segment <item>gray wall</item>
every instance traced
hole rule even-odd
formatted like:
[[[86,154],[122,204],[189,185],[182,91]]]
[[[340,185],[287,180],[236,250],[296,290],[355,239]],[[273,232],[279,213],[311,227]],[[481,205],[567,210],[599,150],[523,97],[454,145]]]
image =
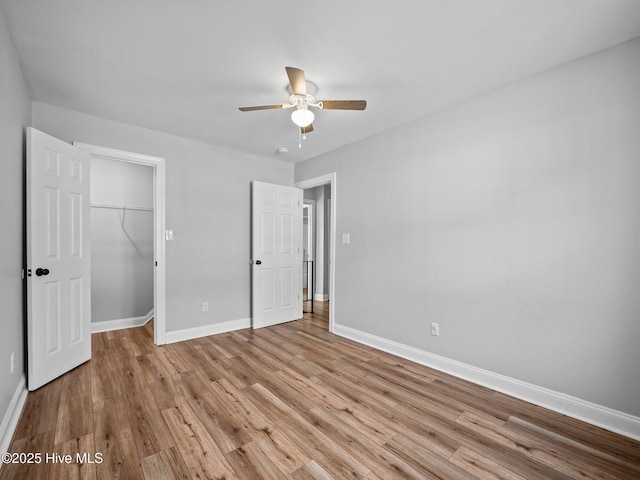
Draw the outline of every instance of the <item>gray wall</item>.
[[[0,222],[2,229],[0,236],[0,290],[1,294],[0,321],[1,328],[0,343],[0,423],[4,419],[11,400],[25,370],[24,366],[23,283],[21,279],[21,272],[23,265],[23,215],[25,135],[24,128],[30,124],[30,96],[22,76],[13,46],[7,30],[3,13],[0,8],[0,157],[1,161],[0,186]],[[10,373],[10,354],[15,351],[15,372]]]
[[[154,256],[153,170],[150,166],[92,157],[91,167],[91,321],[96,322],[143,317],[153,310]],[[104,208],[106,206],[125,206],[128,210]]]
[[[640,38],[497,90],[332,153],[296,165],[296,181],[337,171],[337,237],[350,232],[351,246],[336,242],[336,323],[637,416],[640,412],[640,382],[636,381],[640,358],[640,107]],[[429,322],[440,322],[440,337],[429,335]]]
[[[174,230],[174,240],[166,243],[166,305],[167,309],[166,328],[168,332],[246,318],[250,317],[250,183],[254,180],[291,185],[293,180],[293,166],[284,162],[248,155],[190,140],[40,103],[34,101],[32,110],[34,127],[69,142],[74,141],[166,158],[166,228]],[[209,311],[203,314],[201,306],[204,301],[209,302]]]

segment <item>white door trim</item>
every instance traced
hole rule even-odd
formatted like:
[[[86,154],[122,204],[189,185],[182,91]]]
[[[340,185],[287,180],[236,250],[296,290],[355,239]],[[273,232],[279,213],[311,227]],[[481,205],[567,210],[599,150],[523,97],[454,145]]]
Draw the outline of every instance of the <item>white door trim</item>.
[[[154,343],[158,345],[166,343],[166,272],[165,249],[165,158],[124,151],[110,148],[75,142],[74,145],[89,152],[92,157],[121,161],[150,166],[154,169],[153,179],[154,185],[154,254],[157,266],[154,270]]]
[[[336,172],[296,182],[294,186],[303,189],[308,189],[323,185],[329,184],[331,188],[330,217],[330,228],[331,232],[329,250],[329,296],[331,304],[329,311],[329,331],[333,333],[335,326],[335,303],[336,299],[335,292],[335,250],[336,228],[336,213],[337,197]]]

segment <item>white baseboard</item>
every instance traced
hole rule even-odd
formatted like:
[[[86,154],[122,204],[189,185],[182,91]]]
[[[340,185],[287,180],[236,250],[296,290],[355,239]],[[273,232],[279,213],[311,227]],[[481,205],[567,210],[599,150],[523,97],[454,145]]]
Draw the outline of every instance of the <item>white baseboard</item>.
[[[121,319],[117,319],[97,322],[91,322],[91,332],[94,333],[130,328],[142,326],[149,322],[154,317],[154,309],[152,309],[144,316]]]
[[[12,398],[8,408],[4,416],[0,425],[0,453],[8,452],[8,450],[27,398],[28,391],[26,387],[26,377],[22,375],[17,388]]]
[[[316,293],[315,295],[314,293],[314,300],[319,301],[328,301],[329,299],[329,295],[327,294],[320,294]]]
[[[165,333],[165,340],[167,344],[218,334],[252,327],[251,326],[251,318],[245,318],[236,320],[196,327],[175,331]]]
[[[638,417],[581,399],[473,366],[373,335],[346,326],[335,324],[334,333],[355,341],[432,368],[526,401],[528,402],[640,441],[640,417]]]

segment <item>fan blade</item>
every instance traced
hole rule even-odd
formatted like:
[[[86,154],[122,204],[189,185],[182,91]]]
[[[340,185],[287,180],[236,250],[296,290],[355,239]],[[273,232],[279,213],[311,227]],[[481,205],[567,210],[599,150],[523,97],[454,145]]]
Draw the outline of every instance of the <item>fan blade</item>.
[[[241,111],[254,111],[258,110],[277,109],[282,108],[282,104],[276,104],[272,105],[255,106],[247,107],[239,107],[240,112]]]
[[[311,124],[305,127],[301,127],[300,130],[302,134],[304,134],[309,133],[313,131],[313,124]]]
[[[285,67],[290,83],[293,93],[297,95],[307,95],[305,76],[303,70],[297,68],[291,67]]]
[[[365,100],[322,100],[323,105],[323,109],[330,109],[353,110],[365,110],[367,103]]]

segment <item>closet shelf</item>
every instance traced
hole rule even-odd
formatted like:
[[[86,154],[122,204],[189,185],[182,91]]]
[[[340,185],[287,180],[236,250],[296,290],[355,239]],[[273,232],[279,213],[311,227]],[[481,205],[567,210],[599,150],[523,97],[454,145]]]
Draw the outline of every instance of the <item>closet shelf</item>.
[[[90,206],[93,208],[99,208],[114,209],[125,210],[148,211],[153,211],[153,208],[149,207],[135,207],[120,205],[98,204],[91,204]]]
[[[111,209],[122,210],[122,214],[121,225],[122,230],[126,232],[125,227],[126,211],[147,211],[152,212],[154,208],[146,207],[134,207],[119,205],[97,204],[90,204],[91,208],[98,208]]]

